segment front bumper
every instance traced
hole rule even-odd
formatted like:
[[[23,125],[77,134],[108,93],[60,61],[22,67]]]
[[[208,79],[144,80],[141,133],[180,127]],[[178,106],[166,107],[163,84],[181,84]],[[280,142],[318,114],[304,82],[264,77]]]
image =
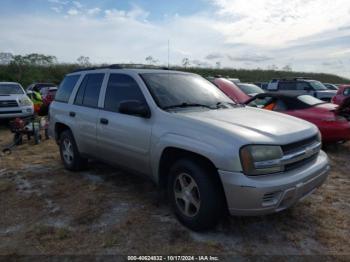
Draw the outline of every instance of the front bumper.
[[[17,107],[5,108],[0,108],[0,119],[8,119],[20,117],[20,118],[30,116],[34,114],[34,111],[33,106],[25,106],[21,107]]]
[[[294,170],[283,173],[260,176],[247,176],[240,172],[231,172],[219,170],[226,197],[228,208],[231,215],[240,215],[244,216],[255,215],[262,215],[281,211],[289,207],[298,201],[304,198],[313,192],[317,187],[321,186],[328,176],[329,166],[327,154],[320,150],[318,157],[310,163]]]

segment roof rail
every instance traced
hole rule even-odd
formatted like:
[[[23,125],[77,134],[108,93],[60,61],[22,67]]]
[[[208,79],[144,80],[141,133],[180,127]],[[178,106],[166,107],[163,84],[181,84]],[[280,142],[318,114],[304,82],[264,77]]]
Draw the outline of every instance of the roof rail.
[[[167,67],[157,66],[153,65],[137,64],[113,64],[109,65],[96,67],[92,67],[80,68],[73,71],[74,72],[86,71],[102,69],[154,69],[169,70],[169,68]]]

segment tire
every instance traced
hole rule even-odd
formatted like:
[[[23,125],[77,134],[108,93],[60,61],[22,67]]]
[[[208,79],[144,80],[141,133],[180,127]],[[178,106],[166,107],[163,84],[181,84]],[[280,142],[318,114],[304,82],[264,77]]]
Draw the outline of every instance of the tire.
[[[60,142],[59,144],[61,159],[66,169],[73,171],[78,171],[84,169],[87,165],[87,159],[82,157],[81,156],[78,150],[75,140],[71,131],[69,130],[64,130],[60,136]]]
[[[168,192],[170,202],[176,216],[181,223],[187,227],[195,231],[200,231],[209,229],[215,226],[223,215],[225,199],[222,190],[221,182],[215,172],[217,171],[209,167],[203,161],[199,161],[186,159],[180,159],[174,163],[170,170],[168,184]]]

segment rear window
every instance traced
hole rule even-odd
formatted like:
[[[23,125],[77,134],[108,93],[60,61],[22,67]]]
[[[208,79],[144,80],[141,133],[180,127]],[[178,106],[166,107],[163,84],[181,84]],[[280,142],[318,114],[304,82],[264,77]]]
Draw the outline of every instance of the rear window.
[[[0,95],[4,95],[19,94],[24,94],[24,92],[20,85],[16,84],[1,84],[0,87]]]
[[[77,82],[80,77],[80,75],[73,75],[71,76],[66,76],[60,85],[57,92],[55,99],[55,101],[63,102],[67,103],[69,99],[73,89]]]
[[[89,74],[85,76],[80,86],[77,94],[75,100],[75,104],[90,107],[97,107],[99,98],[100,91],[104,77],[104,73],[99,73],[97,74]]]
[[[278,88],[281,90],[295,90],[296,88],[296,83],[294,82],[279,82]]]

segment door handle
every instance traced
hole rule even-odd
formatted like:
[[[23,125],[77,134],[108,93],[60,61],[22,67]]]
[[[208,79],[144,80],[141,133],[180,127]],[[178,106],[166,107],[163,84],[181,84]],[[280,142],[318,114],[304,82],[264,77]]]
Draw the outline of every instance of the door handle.
[[[71,117],[75,117],[76,115],[76,113],[74,112],[69,112],[69,116]]]
[[[108,125],[109,122],[108,119],[102,118],[100,119],[100,123],[104,125]]]

